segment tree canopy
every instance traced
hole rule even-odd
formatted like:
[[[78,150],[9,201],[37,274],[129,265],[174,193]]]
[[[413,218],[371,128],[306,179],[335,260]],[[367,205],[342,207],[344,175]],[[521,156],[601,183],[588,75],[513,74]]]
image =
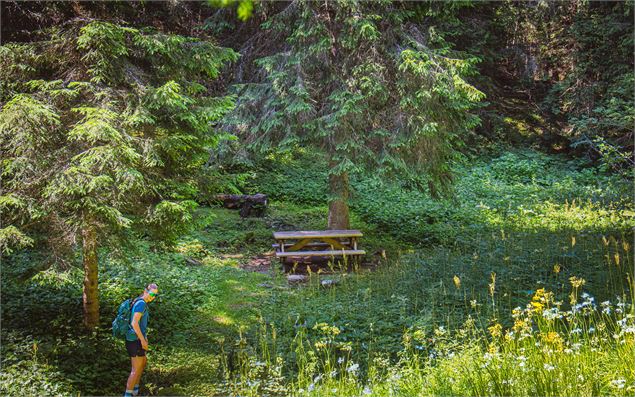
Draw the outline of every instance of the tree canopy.
[[[210,43],[187,37],[137,29],[106,22],[95,21],[87,23],[79,22],[43,34],[43,39],[33,43],[2,46],[2,100],[6,102],[0,113],[0,146],[3,152],[2,195],[0,201],[4,213],[9,214],[9,226],[2,228],[2,250],[6,253],[33,244],[33,232],[44,228],[55,238],[49,243],[56,250],[80,240],[83,247],[86,280],[84,293],[87,326],[94,326],[98,320],[98,306],[96,289],[97,249],[98,245],[111,246],[131,228],[168,242],[179,236],[190,224],[198,189],[197,178],[212,148],[224,137],[214,129],[214,124],[233,107],[233,97],[216,97],[211,94],[209,81],[215,79],[224,65],[238,58],[235,52]]]

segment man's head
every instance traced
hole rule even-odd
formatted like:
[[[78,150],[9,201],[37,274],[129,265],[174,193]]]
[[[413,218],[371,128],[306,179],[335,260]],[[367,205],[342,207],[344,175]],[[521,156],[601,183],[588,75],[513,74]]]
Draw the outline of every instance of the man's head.
[[[148,302],[150,302],[154,300],[158,295],[158,287],[156,284],[152,283],[147,286],[144,291],[144,297],[142,298]]]

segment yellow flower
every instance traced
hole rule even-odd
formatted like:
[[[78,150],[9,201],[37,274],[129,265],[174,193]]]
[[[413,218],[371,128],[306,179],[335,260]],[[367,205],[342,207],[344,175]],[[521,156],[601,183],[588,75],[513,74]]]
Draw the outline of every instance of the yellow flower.
[[[554,273],[559,274],[559,273],[561,270],[561,268],[559,264],[554,264],[553,269]]]
[[[492,336],[493,337],[500,337],[502,332],[502,326],[498,323],[497,323],[487,328]]]
[[[317,343],[316,341],[314,345],[317,350],[319,350],[325,348],[326,348],[326,343],[322,341],[318,341]]]
[[[560,335],[556,332],[555,331],[551,331],[549,332],[541,335],[542,339],[546,344],[550,344],[558,351],[562,351],[563,346],[564,344],[563,340]]]
[[[584,285],[586,281],[582,278],[578,278],[574,276],[573,276],[569,278],[569,280],[573,287],[578,288],[583,285]]]
[[[457,289],[459,289],[461,286],[461,281],[460,279],[456,274],[453,278],[454,284]]]
[[[517,319],[517,321],[516,319],[512,328],[513,331],[518,332],[529,328],[527,320],[523,320]]]

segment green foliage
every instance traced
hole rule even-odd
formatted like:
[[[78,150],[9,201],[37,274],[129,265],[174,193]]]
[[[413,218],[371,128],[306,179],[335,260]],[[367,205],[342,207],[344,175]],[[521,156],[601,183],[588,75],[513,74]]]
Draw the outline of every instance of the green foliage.
[[[354,204],[352,209],[362,220],[404,240],[424,246],[432,242],[453,243],[460,236],[468,241],[480,234],[508,230],[542,232],[547,230],[604,233],[613,230],[628,230],[633,224],[633,205],[629,197],[632,193],[632,186],[623,178],[604,173],[581,162],[528,150],[503,152],[497,157],[466,162],[455,171],[460,177],[456,179],[453,200],[432,200],[426,191],[422,192],[405,183],[386,182],[382,178],[361,174],[352,178]],[[267,171],[254,180],[251,190],[265,193],[275,199],[298,203],[324,203],[327,180],[322,158],[311,155],[288,161],[267,161],[261,166]]]
[[[388,3],[341,2],[325,3],[299,2],[264,22],[268,34],[286,38],[285,49],[260,58],[256,62],[265,75],[256,82],[237,87],[238,97],[236,110],[227,118],[227,123],[233,124],[251,147],[263,152],[291,149],[300,146],[311,150],[324,148],[329,160],[327,170],[330,175],[344,175],[364,169],[399,174],[420,184],[430,182],[434,192],[448,186],[451,180],[449,164],[454,160],[454,150],[462,135],[478,123],[478,118],[469,112],[484,95],[464,79],[475,72],[474,65],[478,59],[453,50],[449,44],[440,40],[430,41],[433,31],[424,31],[407,7]],[[386,13],[391,15],[385,24],[382,19]]]
[[[21,80],[23,68],[5,70],[8,92],[15,92],[1,109],[0,146],[7,155],[3,159],[3,207],[12,207],[8,221],[14,229],[3,229],[3,251],[11,250],[10,241],[23,247],[37,224],[51,227],[70,237],[78,226],[93,223],[109,238],[116,237],[112,232],[139,225],[155,236],[174,241],[190,221],[198,191],[197,185],[198,173],[209,152],[227,134],[217,134],[213,126],[233,105],[232,97],[214,98],[204,83],[207,79],[217,77],[224,63],[237,59],[237,53],[194,38],[139,30],[106,22],[93,21],[49,34],[42,33],[43,40],[24,46],[7,45],[2,47],[15,63],[24,62],[30,66],[33,75],[53,70],[49,80]],[[62,51],[70,51],[68,66],[53,64],[52,57],[61,57]],[[84,81],[54,79],[70,73],[79,78],[84,73],[90,80]]]

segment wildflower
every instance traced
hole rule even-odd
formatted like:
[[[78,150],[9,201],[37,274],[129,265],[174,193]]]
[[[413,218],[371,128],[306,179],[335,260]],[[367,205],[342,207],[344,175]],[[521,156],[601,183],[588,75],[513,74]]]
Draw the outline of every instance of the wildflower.
[[[595,332],[595,328],[593,327],[589,327],[588,332],[589,333],[593,333]]]
[[[623,318],[623,319],[617,321],[617,323],[620,327],[624,327],[626,326],[627,318]]]
[[[343,357],[339,357],[337,361],[339,363],[337,364],[342,364],[344,362],[344,358]]]
[[[555,370],[555,366],[551,365],[547,363],[546,362],[543,366],[544,369],[548,371],[552,371]]]
[[[557,349],[557,350],[561,350],[562,349],[563,341],[559,334],[556,332],[552,331],[542,335],[542,339],[545,343],[554,345]]]
[[[622,331],[625,333],[631,333],[635,334],[635,327],[633,326],[631,326],[626,328]]]
[[[626,381],[623,379],[617,379],[611,381],[611,385],[620,389],[624,388]]]
[[[330,372],[329,375],[332,378],[334,378],[337,374],[338,371],[336,370],[334,370]]]
[[[373,392],[372,391],[369,387],[370,386],[365,386],[362,392],[365,395],[369,395]]]
[[[573,276],[569,278],[569,280],[573,287],[578,288],[583,285],[585,284],[586,280],[582,279],[584,278],[580,278]]]
[[[359,368],[359,364],[353,364],[347,368],[347,372],[351,373],[356,372]]]
[[[578,334],[582,333],[582,329],[578,328],[575,328],[570,331],[570,334]]]
[[[497,323],[487,328],[492,336],[493,337],[497,337],[501,336],[502,326],[499,324]]]
[[[319,374],[321,375],[317,375],[313,380],[313,383],[317,383],[318,382],[322,379],[323,375]]]
[[[557,307],[553,307],[544,311],[542,314],[545,319],[550,320],[558,319],[562,318],[562,315]]]
[[[460,289],[461,285],[461,281],[459,277],[456,274],[453,278],[453,280],[454,284],[457,289]]]
[[[567,354],[569,354],[573,353],[573,350],[569,348],[565,348],[567,349],[564,349],[564,352]]]
[[[470,304],[472,308],[476,308],[477,306],[477,300],[472,300],[471,299]]]
[[[312,383],[308,386],[308,391],[311,392],[315,389],[315,385],[316,384]]]
[[[446,331],[444,327],[444,326],[439,326],[434,332],[436,336],[446,335]]]

